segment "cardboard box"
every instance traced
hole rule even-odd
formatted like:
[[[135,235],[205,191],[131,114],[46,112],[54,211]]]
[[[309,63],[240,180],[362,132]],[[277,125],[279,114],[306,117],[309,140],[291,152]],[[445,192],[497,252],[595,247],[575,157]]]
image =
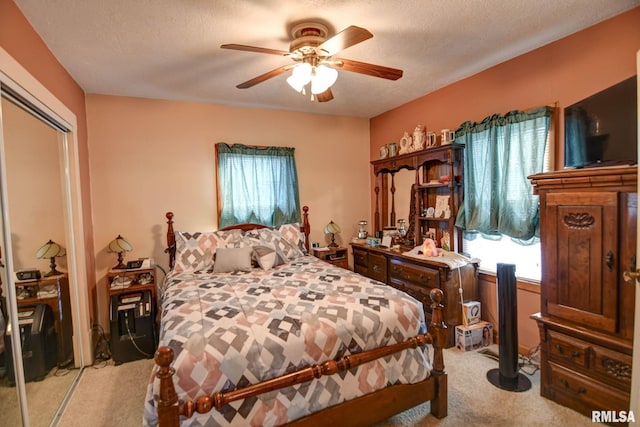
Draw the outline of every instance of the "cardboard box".
[[[485,321],[481,321],[475,324],[467,326],[460,325],[455,327],[455,341],[458,348],[464,351],[470,351],[489,346],[493,343],[493,327],[491,323]]]
[[[477,301],[471,301],[463,304],[462,308],[463,310],[463,326],[468,326],[480,322],[481,318],[481,303]]]

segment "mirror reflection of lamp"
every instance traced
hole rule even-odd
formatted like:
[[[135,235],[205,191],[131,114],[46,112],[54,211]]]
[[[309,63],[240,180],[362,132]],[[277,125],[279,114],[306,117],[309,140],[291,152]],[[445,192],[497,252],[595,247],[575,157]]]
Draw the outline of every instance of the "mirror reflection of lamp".
[[[50,271],[44,274],[45,278],[46,277],[63,274],[63,273],[57,270],[55,260],[56,257],[61,257],[66,255],[66,249],[62,246],[50,240],[37,250],[36,257],[39,259],[43,259],[50,258]]]
[[[118,235],[115,239],[110,242],[108,247],[108,251],[114,253],[118,253],[118,264],[111,269],[125,269],[126,267],[123,261],[123,253],[126,252],[132,251],[133,247],[129,241],[120,235]]]
[[[335,223],[333,221],[329,221],[331,222],[325,227],[325,234],[330,234],[331,236],[331,243],[327,246],[330,247],[338,247],[338,244],[335,243],[335,234],[340,233],[341,231],[340,227]]]

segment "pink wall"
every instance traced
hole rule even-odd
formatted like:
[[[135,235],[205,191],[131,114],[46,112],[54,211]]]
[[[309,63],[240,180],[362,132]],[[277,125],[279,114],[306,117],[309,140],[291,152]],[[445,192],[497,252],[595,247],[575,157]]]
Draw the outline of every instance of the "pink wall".
[[[82,199],[83,203],[82,207],[86,253],[84,257],[88,276],[86,285],[90,294],[95,289],[94,259],[92,251],[93,245],[93,234],[87,139],[87,132],[85,102],[85,95],[82,89],[58,61],[29,23],[16,5],[10,0],[0,0],[0,46],[18,62],[36,79],[77,116],[77,133]]]
[[[386,143],[399,140],[404,131],[412,131],[417,124],[425,124],[428,130],[438,131],[443,128],[455,129],[466,120],[479,121],[491,114],[555,103],[561,108],[636,74],[635,55],[640,46],[640,7],[632,10],[543,47],[508,61],[391,110],[371,119],[370,124],[371,139],[370,160],[379,158],[379,147]]]
[[[419,123],[438,133],[441,128],[455,129],[466,120],[479,121],[492,114],[556,103],[560,109],[594,93],[636,74],[636,53],[640,48],[640,6],[630,11],[477,74],[377,116],[370,121],[371,142],[370,147],[370,160],[379,158],[379,147],[388,142],[398,142],[404,131],[410,131]],[[531,286],[520,286],[518,291],[520,348],[528,348],[538,343],[537,326],[527,316],[539,310],[539,296]],[[491,281],[482,280],[480,286],[484,303],[482,312],[485,319],[496,323],[495,284]],[[556,149],[556,165],[563,165],[563,153]],[[557,128],[558,135],[563,135],[562,122]],[[563,147],[563,141],[559,138],[556,147]],[[372,201],[376,200],[372,189]]]
[[[153,256],[159,265],[167,268],[165,211],[174,211],[176,230],[192,231],[208,231],[218,229],[214,145],[219,142],[253,145],[294,147],[298,174],[301,203],[310,207],[311,241],[328,243],[322,229],[332,219],[343,229],[336,239],[340,244],[347,244],[357,233],[357,221],[368,216],[369,196],[368,166],[369,132],[367,119],[226,106],[220,105],[98,95],[87,95],[88,122],[90,131],[91,176],[96,249],[95,253],[99,286],[100,316],[104,325],[107,321],[105,272],[117,261],[115,255],[106,251],[108,243],[119,234],[128,238],[134,248],[126,259]]]

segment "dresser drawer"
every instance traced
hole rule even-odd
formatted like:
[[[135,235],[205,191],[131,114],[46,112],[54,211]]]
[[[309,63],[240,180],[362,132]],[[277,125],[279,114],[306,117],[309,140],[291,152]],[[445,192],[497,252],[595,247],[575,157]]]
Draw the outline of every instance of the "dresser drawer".
[[[630,395],[608,385],[576,372],[551,362],[549,365],[551,382],[551,386],[557,402],[577,410],[590,417],[592,410],[608,410],[617,411],[628,410],[629,400]]]
[[[593,358],[592,370],[605,379],[625,391],[630,391],[631,382],[632,360],[631,356],[598,346],[593,346],[592,360]]]
[[[590,344],[584,341],[563,334],[555,331],[549,330],[548,333],[548,351],[551,359],[571,365],[578,366],[588,369],[589,367],[589,352]]]
[[[369,277],[382,282],[386,282],[387,278],[387,261],[386,256],[372,253],[368,253],[368,277]]]
[[[423,287],[414,285],[409,283],[402,283],[400,284],[392,283],[392,286],[397,289],[404,292],[417,300],[422,303],[425,315],[431,318],[431,307],[430,288]]]
[[[403,284],[431,288],[435,288],[439,287],[439,271],[427,267],[409,263],[398,259],[391,259],[390,262],[389,280],[395,285]]]
[[[354,272],[368,277],[368,270],[367,266],[363,266],[358,264],[354,264]]]
[[[358,249],[354,248],[353,250],[354,264],[354,270],[358,266],[363,267],[365,272],[368,266],[368,252]],[[360,273],[362,272],[355,270]]]

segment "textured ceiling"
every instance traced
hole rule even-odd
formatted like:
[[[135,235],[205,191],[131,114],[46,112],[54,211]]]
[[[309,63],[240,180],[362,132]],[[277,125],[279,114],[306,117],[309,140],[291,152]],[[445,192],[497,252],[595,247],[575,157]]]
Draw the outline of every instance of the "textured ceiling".
[[[402,0],[393,1],[371,0],[207,0],[14,0],[56,57],[87,93],[192,101],[361,117],[372,117],[499,63],[561,38],[639,5],[640,0]],[[248,89],[236,89],[236,85],[292,61],[288,58],[265,54],[221,49],[220,44],[234,43],[288,51],[292,24],[313,19],[328,24],[331,35],[353,24],[368,29],[375,37],[340,52],[337,56],[402,69],[405,76],[393,81],[342,71],[332,89],[335,99],[325,103],[313,102],[292,90],[286,83],[286,73]]]

